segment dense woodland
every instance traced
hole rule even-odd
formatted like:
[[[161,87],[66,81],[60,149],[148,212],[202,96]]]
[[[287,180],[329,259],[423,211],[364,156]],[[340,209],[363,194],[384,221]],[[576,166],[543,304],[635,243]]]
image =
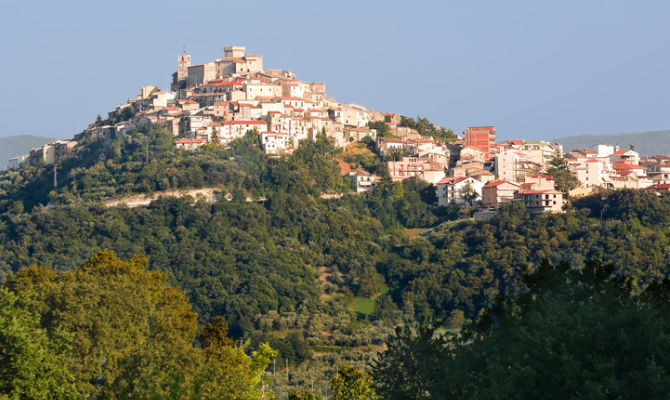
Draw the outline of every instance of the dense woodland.
[[[124,265],[136,277],[153,280],[151,291],[171,290],[189,325],[179,333],[185,346],[194,346],[202,356],[180,383],[172,374],[145,386],[159,395],[171,385],[189,385],[190,394],[204,389],[195,383],[202,369],[217,368],[224,375],[224,367],[207,364],[207,343],[192,339],[217,323],[220,336],[237,340],[215,348],[248,358],[254,366],[243,373],[257,378],[260,364],[253,364],[252,348],[268,354],[279,351],[272,367],[274,381],[266,386],[284,399],[292,387],[291,397],[336,394],[343,382],[369,379],[365,374],[397,324],[412,324],[428,315],[444,322],[441,327],[452,333],[481,320],[501,299],[522,297],[529,287],[521,277],[534,272],[543,262],[577,268],[591,261],[610,265],[612,276],[627,280],[633,292],[641,292],[670,274],[670,197],[659,197],[648,192],[623,190],[571,201],[565,214],[529,215],[519,203],[508,204],[489,222],[472,222],[467,208],[436,207],[434,188],[418,180],[392,184],[387,178],[373,190],[356,196],[342,177],[336,159],[373,171],[382,171],[380,156],[344,154],[323,138],[302,145],[293,155],[271,158],[261,152],[253,132],[226,148],[209,144],[196,153],[175,149],[172,136],[154,126],[104,141],[91,140],[79,146],[74,155],[57,166],[58,187],[53,186],[53,167],[24,165],[19,171],[5,171],[0,177],[0,272],[4,277],[3,318],[20,309],[25,329],[36,332],[39,343],[16,342],[20,351],[43,351],[29,346],[46,346],[49,366],[65,362],[57,357],[88,356],[77,350],[80,329],[103,329],[93,325],[84,327],[65,311],[79,294],[76,284],[104,286],[89,307],[117,296],[101,282],[90,283],[106,271],[90,272],[92,263]],[[136,351],[156,352],[157,346],[118,355],[116,371],[97,382],[100,372],[64,368],[57,379],[73,383],[65,389],[99,398],[124,398],[132,389],[116,380],[142,366],[121,365],[121,359]],[[139,193],[154,194],[168,189],[212,187],[230,199],[214,202],[201,198],[163,197],[146,207],[106,206],[104,201]],[[126,317],[150,319],[165,306],[152,291],[137,301],[145,313]],[[103,319],[106,329],[117,329],[123,322]],[[149,329],[127,335],[161,336]],[[344,364],[357,366],[359,370],[341,370]],[[118,284],[130,291],[130,283]]]

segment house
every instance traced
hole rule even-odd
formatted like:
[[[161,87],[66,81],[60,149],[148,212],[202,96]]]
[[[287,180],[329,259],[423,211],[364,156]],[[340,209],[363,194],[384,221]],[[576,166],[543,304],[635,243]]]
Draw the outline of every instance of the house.
[[[503,180],[513,181],[522,180],[525,176],[537,174],[537,173],[541,172],[541,165],[532,161],[524,154],[516,150],[507,150],[500,153],[495,156],[495,171],[499,178]]]
[[[29,154],[24,154],[26,155],[20,155],[9,159],[8,164],[8,169],[18,169],[21,163],[22,163],[29,159]]]
[[[175,147],[179,149],[189,150],[193,150],[197,149],[206,143],[208,141],[204,138],[184,138],[176,140]]]
[[[430,162],[430,160],[426,158],[410,157],[402,157],[400,160],[390,161],[387,164],[390,177],[394,182],[413,177],[417,177],[426,180],[426,178],[434,180],[436,171],[444,170],[441,166]],[[424,174],[426,171],[426,177]]]
[[[485,207],[494,208],[498,208],[500,203],[509,202],[513,201],[515,192],[519,190],[520,185],[506,180],[495,180],[482,187],[482,200]]]
[[[260,137],[261,146],[266,154],[280,154],[288,151],[290,147],[290,139],[288,133],[280,133],[272,131],[267,132],[261,132],[259,137]]]
[[[631,164],[638,165],[640,162],[640,158],[639,154],[631,149],[621,150],[616,151],[609,156],[610,159],[613,164]]]
[[[652,190],[656,192],[657,194],[666,193],[670,193],[670,183],[658,183],[660,184],[655,184],[648,187],[647,186],[647,190]]]
[[[347,174],[352,183],[352,185],[355,189],[357,194],[369,190],[375,186],[379,181],[379,177],[362,170],[358,170],[356,171],[352,171]]]
[[[481,197],[483,185],[481,182],[471,177],[447,177],[436,183],[436,193],[438,201],[438,206],[446,206],[452,201],[460,205],[466,204],[471,205]]]
[[[243,137],[248,131],[255,130],[259,132],[263,132],[268,131],[268,127],[267,122],[254,120],[246,121],[242,120],[240,121],[224,121],[221,125],[219,135],[222,143],[226,143],[238,138]]]
[[[566,203],[563,197],[563,193],[555,189],[537,190],[539,189],[524,189],[516,191],[515,195],[515,200],[523,201],[527,211],[533,214],[539,214],[545,212],[551,212],[558,213],[563,212],[563,205]]]

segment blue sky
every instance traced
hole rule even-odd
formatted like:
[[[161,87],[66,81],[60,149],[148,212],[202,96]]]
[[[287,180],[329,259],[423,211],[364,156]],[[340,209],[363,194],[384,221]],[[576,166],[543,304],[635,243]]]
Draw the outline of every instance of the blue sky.
[[[1,72],[5,88],[0,100],[0,135],[31,134],[69,138],[86,127],[99,113],[104,116],[118,104],[136,96],[141,86],[151,84],[168,89],[178,54],[185,45],[195,63],[223,57],[223,47],[234,44],[246,46],[248,53],[263,55],[265,68],[291,69],[300,79],[326,81],[328,94],[345,103],[355,102],[376,110],[425,117],[459,133],[470,125],[496,125],[501,138],[547,139],[585,133],[595,134],[670,129],[670,30],[668,1],[508,1],[348,1],[326,2],[275,1],[235,2],[224,1],[180,2],[171,1],[61,2],[11,1],[4,5],[0,30]]]

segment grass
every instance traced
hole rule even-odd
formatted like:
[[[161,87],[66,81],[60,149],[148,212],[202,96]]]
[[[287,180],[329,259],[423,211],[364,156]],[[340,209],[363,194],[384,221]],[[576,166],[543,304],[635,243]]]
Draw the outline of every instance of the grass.
[[[374,313],[375,299],[372,298],[354,297],[351,303],[350,307],[352,311],[366,315],[371,315]]]
[[[406,228],[405,231],[406,235],[410,237],[414,237],[418,236],[422,233],[430,229],[431,228]]]

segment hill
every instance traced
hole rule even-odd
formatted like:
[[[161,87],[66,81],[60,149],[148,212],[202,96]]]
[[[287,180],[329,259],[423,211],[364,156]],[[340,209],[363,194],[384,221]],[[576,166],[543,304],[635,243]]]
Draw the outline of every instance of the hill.
[[[56,138],[43,137],[32,135],[14,135],[16,136],[0,137],[0,169],[5,169],[8,165],[8,160],[13,157],[23,154],[27,154],[30,150],[36,147],[56,140]]]
[[[633,145],[636,151],[643,156],[670,154],[670,130],[656,131],[632,133],[621,133],[601,135],[596,135],[590,134],[565,137],[551,140],[563,145],[564,152],[579,148],[589,148],[593,145],[598,144],[607,144],[618,145],[622,148],[628,148],[629,145]]]
[[[0,276],[8,277],[32,263],[67,272],[105,248],[128,260],[137,253],[148,256],[148,269],[165,273],[169,284],[182,287],[203,326],[220,315],[230,324],[228,334],[238,339],[249,339],[254,347],[265,341],[279,351],[278,366],[290,364],[290,382],[283,373],[276,375],[276,393],[284,395],[289,388],[315,384],[315,389],[324,394],[327,380],[343,362],[365,367],[398,323],[409,322],[430,314],[456,321],[453,327],[474,320],[502,294],[513,296],[524,291],[519,277],[544,260],[580,265],[587,259],[601,259],[642,287],[669,273],[670,197],[659,198],[643,191],[621,191],[575,201],[567,213],[532,216],[518,203],[502,209],[498,216],[487,222],[442,222],[458,216],[458,210],[434,206],[435,196],[430,186],[418,179],[392,183],[388,178],[368,192],[355,196],[342,179],[339,162],[375,170],[384,161],[364,148],[338,150],[322,135],[301,145],[293,154],[274,158],[264,154],[254,131],[227,146],[208,145],[195,152],[177,149],[172,134],[152,124],[98,141],[94,136],[84,141],[58,166],[59,180],[55,188],[49,166],[24,164],[19,170],[0,172]],[[129,207],[112,202],[137,197],[152,198],[157,194],[164,194],[144,207]],[[231,196],[198,196],[195,191],[207,188]],[[165,195],[184,191],[195,193],[197,197]],[[323,193],[343,195],[333,199],[321,198]],[[411,234],[421,228],[431,228],[419,235]]]

